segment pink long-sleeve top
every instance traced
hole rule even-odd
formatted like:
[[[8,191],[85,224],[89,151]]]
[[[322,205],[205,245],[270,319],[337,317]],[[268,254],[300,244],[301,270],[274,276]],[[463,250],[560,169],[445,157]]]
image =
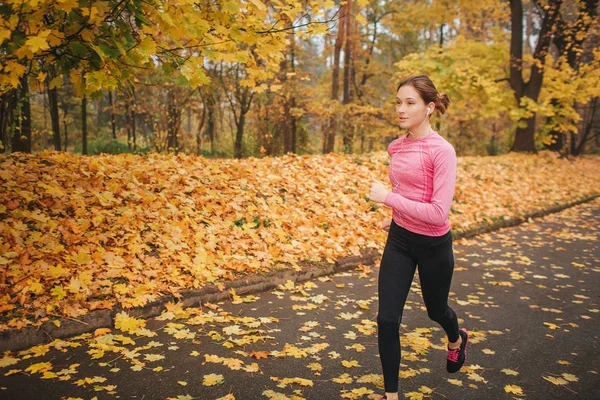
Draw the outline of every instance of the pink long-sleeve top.
[[[417,139],[406,136],[401,137],[391,142],[387,149],[391,158],[389,166],[389,176],[393,189],[386,197],[384,204],[393,209],[393,220],[400,226],[414,233],[431,236],[442,236],[450,230],[449,214],[454,193],[457,161],[454,147],[436,132]]]

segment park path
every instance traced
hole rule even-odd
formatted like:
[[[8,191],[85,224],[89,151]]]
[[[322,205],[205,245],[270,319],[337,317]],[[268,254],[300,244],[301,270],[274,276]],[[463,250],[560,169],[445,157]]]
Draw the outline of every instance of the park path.
[[[193,309],[173,308],[159,317],[148,320],[144,329],[125,323],[132,333],[116,331],[94,338],[91,334],[36,347],[0,358],[0,399],[114,399],[304,399],[375,398],[383,392],[376,338],[377,267],[362,267],[357,270],[298,284],[291,283],[265,293],[248,296],[241,294],[230,301]],[[458,374],[446,374],[443,332],[427,318],[416,279],[407,304],[402,329],[401,398],[424,399],[600,399],[599,301],[600,291],[600,251],[599,247],[600,205],[599,199],[516,227],[455,242],[456,270],[453,283],[451,304],[472,335],[466,364]]]

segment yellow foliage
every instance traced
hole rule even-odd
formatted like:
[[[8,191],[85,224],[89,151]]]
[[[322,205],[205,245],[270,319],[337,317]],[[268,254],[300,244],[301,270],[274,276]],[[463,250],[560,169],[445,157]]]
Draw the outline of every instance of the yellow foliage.
[[[3,188],[0,198],[6,217],[0,228],[0,245],[18,239],[27,244],[12,251],[0,251],[0,264],[6,265],[6,285],[21,283],[3,297],[2,315],[7,317],[0,327],[23,320],[27,324],[41,324],[45,319],[32,319],[36,308],[32,301],[34,294],[38,304],[64,316],[76,317],[92,309],[143,305],[173,291],[223,283],[246,273],[267,272],[302,260],[323,261],[360,254],[365,250],[382,247],[386,234],[379,227],[381,220],[389,216],[389,208],[375,207],[366,199],[372,175],[384,181],[389,156],[383,152],[361,155],[292,156],[241,160],[211,160],[183,155],[174,158],[155,154],[144,157],[134,155],[81,157],[71,154],[47,151],[36,155],[1,155]],[[597,159],[585,158],[569,161],[544,153],[537,156],[510,154],[498,157],[459,157],[457,183],[450,221],[455,232],[517,216],[593,194],[600,183]],[[301,286],[290,280],[278,288],[307,297],[308,303],[293,306],[310,308],[329,300],[325,295],[308,296]],[[431,346],[425,337],[409,337],[407,342],[420,355]],[[240,296],[231,292],[236,302],[256,301],[254,296]],[[375,332],[374,327],[357,325],[358,332],[366,335]],[[14,316],[16,302],[29,320]],[[360,318],[360,313],[340,313],[339,318]],[[179,318],[184,314],[174,309],[164,318]],[[35,212],[26,209],[30,201],[41,205]],[[107,300],[90,300],[100,292]],[[368,309],[368,303],[357,303],[357,308]],[[58,305],[67,299],[70,307]],[[98,188],[98,179],[105,183]]]

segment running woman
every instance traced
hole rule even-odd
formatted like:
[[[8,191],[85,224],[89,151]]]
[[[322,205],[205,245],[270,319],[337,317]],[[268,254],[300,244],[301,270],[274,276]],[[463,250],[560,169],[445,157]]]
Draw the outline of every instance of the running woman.
[[[459,329],[456,313],[448,306],[448,298],[454,267],[454,261],[450,225],[448,217],[454,192],[456,173],[456,155],[453,146],[431,128],[429,117],[437,110],[443,115],[451,102],[446,94],[440,94],[428,76],[420,75],[404,79],[398,86],[396,97],[396,107],[400,128],[408,131],[392,142],[387,149],[390,156],[389,175],[392,191],[388,190],[384,184],[374,179],[370,191],[370,199],[375,202],[383,203],[393,209],[392,220],[384,220],[381,227],[389,232],[380,266],[378,286],[379,306],[377,319],[378,329],[378,346],[383,371],[386,400],[398,400],[398,381],[401,350],[399,332],[404,306],[418,265],[422,294],[429,318],[439,324],[444,330],[448,339],[447,372],[454,373],[459,371],[465,361],[468,338],[467,329]]]

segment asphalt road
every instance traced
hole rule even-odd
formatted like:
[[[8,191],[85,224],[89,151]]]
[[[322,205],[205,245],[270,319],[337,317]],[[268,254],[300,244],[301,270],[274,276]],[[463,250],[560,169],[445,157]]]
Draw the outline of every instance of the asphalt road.
[[[366,268],[279,289],[232,301],[185,310],[175,309],[159,318],[148,320],[141,336],[113,329],[111,333],[94,338],[90,335],[40,346],[0,359],[0,399],[119,399],[301,399],[380,398],[383,391],[376,335],[377,267]],[[418,278],[413,284],[402,326],[401,398],[435,399],[600,399],[599,303],[600,289],[600,250],[599,245],[600,199],[526,224],[454,243],[456,266],[450,303],[472,335],[465,367],[456,375],[445,372],[445,349],[443,331],[427,317],[419,291]]]

